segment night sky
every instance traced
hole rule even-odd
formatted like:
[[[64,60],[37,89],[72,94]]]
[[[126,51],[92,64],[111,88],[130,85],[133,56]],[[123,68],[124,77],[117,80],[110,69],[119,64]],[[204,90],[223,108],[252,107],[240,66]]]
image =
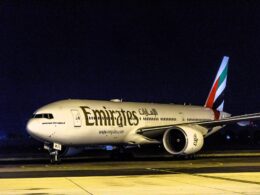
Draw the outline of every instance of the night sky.
[[[228,83],[225,96],[225,110],[233,114],[260,112],[260,78],[259,74],[260,66],[260,2],[254,1],[120,1],[68,1],[59,3],[50,1],[24,1],[20,3],[13,1],[1,1],[0,6],[0,79],[0,132],[18,132],[26,134],[25,128],[26,122],[36,109],[46,104],[57,100],[71,98],[108,100],[114,98],[121,98],[125,101],[190,103],[203,106],[223,56],[230,56]]]

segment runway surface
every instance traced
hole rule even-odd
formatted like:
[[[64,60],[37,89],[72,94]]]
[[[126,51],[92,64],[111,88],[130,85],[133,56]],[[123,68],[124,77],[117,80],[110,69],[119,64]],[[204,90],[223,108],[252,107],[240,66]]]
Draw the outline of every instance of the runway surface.
[[[46,162],[36,161],[35,163],[25,162],[21,162],[17,164],[4,163],[0,164],[0,194],[150,194],[246,194],[260,194],[260,156],[249,156],[245,157],[228,157],[218,158],[214,157],[206,158],[200,158],[193,160],[175,160],[164,159],[144,160],[118,161],[88,160],[79,162],[77,161],[66,161],[59,165],[51,165]]]

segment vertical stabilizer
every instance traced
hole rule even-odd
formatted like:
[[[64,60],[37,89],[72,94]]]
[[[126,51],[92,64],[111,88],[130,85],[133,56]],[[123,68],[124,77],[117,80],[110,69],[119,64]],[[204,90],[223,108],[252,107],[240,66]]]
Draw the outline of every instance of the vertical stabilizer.
[[[224,91],[226,87],[227,80],[228,64],[229,57],[225,56],[224,56],[217,74],[211,89],[205,104],[205,108],[206,107],[212,108],[219,111],[223,111],[224,105]]]

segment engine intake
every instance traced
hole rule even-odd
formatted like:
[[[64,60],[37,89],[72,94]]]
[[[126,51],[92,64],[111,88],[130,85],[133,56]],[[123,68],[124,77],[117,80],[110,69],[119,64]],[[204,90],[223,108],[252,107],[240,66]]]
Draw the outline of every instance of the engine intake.
[[[178,155],[178,154],[182,155],[187,154],[191,154],[195,153],[201,149],[204,143],[204,139],[202,133],[194,128],[187,126],[176,126],[176,127],[166,130],[163,136],[163,143],[165,150],[171,154]]]

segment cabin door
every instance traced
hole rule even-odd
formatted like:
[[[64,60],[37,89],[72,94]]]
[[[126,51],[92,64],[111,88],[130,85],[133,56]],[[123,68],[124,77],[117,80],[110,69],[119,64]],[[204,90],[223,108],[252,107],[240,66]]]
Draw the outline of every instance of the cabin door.
[[[73,121],[74,127],[81,127],[81,122],[82,124],[81,119],[81,117],[79,111],[75,109],[71,110],[73,118]]]
[[[186,122],[185,117],[183,112],[178,112],[178,121],[181,123]]]

